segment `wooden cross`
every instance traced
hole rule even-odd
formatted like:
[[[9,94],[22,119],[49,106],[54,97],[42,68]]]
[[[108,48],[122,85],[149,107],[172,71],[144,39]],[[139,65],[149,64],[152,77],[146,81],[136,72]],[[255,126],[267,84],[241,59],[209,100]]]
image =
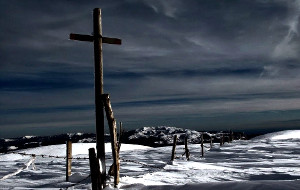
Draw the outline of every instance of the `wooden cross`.
[[[103,104],[101,98],[102,93],[103,95],[103,68],[102,47],[102,43],[114,44],[121,45],[121,39],[104,37],[102,35],[101,13],[101,9],[95,8],[93,11],[93,35],[88,35],[76,34],[70,33],[70,39],[73,40],[92,42],[94,42],[94,56],[95,78],[95,89],[96,123],[96,141],[97,157],[101,162],[101,177],[103,182],[102,184],[104,188],[106,186],[105,181],[106,176],[105,155],[104,129],[104,117]]]

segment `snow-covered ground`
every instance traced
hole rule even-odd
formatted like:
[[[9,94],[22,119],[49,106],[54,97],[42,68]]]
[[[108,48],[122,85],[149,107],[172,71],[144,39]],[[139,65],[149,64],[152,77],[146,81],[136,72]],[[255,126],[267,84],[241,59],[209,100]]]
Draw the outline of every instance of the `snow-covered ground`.
[[[178,189],[241,189],[245,190],[270,189],[276,189],[280,190],[291,189],[300,189],[300,130],[286,131],[269,134],[246,141],[235,141],[221,147],[217,143],[210,149],[207,143],[204,158],[200,157],[200,144],[189,144],[191,155],[189,162],[182,155],[184,151],[184,146],[177,146],[176,151],[177,158],[174,162],[170,162],[172,146],[156,148],[137,145],[122,144],[120,156],[121,160],[121,181],[119,185],[119,189],[133,190],[134,189]],[[65,182],[65,159],[49,157],[52,156],[65,157],[65,145],[53,145],[51,146],[41,147],[18,151],[30,154],[45,155],[44,157],[38,156],[34,159],[30,156],[25,156],[18,154],[0,154],[0,189],[56,189],[69,187],[71,184],[76,185],[68,189],[91,189],[90,178],[85,179],[89,174],[89,163],[87,159],[75,159],[72,163],[72,175],[69,182]],[[92,143],[75,143],[73,146],[73,157],[78,158],[87,158],[88,149],[96,145]],[[110,145],[106,144],[107,156],[107,166],[111,165]],[[105,189],[113,189],[111,185]],[[75,184],[85,178],[80,184]],[[110,185],[114,179],[111,179]]]

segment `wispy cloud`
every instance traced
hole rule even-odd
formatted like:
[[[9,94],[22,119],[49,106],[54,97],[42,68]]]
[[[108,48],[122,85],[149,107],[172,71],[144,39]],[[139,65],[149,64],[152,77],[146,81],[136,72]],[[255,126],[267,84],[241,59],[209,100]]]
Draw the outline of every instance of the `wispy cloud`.
[[[300,50],[299,45],[299,39],[298,28],[300,16],[300,2],[299,0],[295,0],[293,1],[285,1],[288,5],[289,10],[288,17],[286,23],[288,30],[286,34],[279,44],[277,44],[274,50],[273,54],[273,58],[276,59],[299,59],[299,54]]]
[[[176,0],[168,1],[150,0],[152,1],[144,1],[145,3],[146,4],[152,8],[156,13],[160,13],[163,14],[168,17],[172,18],[176,18],[178,13],[179,11],[180,13],[180,9],[185,8],[183,7],[184,3],[182,1]]]

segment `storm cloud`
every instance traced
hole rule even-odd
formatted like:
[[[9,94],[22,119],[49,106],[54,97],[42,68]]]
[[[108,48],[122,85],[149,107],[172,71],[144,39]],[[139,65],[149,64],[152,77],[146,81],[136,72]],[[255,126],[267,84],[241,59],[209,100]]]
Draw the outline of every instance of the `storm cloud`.
[[[122,46],[103,44],[104,72],[104,91],[110,94],[115,115],[118,121],[122,121],[126,130],[146,126],[169,125],[200,130],[225,130],[229,129],[248,130],[275,130],[299,127],[300,109],[300,63],[299,34],[300,0],[195,0],[187,1],[179,0],[161,1],[157,0],[93,1],[30,1],[13,0],[0,2],[0,106],[0,136],[5,137],[24,135],[38,135],[71,132],[94,132],[94,87],[93,44],[68,40],[69,33],[92,34],[92,11],[96,6],[102,9],[103,36],[122,38]]]

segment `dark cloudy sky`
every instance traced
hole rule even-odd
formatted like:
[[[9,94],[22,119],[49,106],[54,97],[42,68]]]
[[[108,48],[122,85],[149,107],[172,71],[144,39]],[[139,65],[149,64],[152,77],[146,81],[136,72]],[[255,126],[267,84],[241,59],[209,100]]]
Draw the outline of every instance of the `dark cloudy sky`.
[[[44,135],[71,132],[95,132],[93,43],[68,40],[69,33],[92,34],[92,10],[97,7],[102,8],[103,35],[122,39],[123,44],[120,46],[104,44],[104,92],[110,94],[114,112],[117,120],[122,121],[126,130],[147,126],[165,125],[202,130],[272,130],[300,128],[300,42],[299,38],[300,0],[129,0],[89,1],[63,0],[59,1],[47,0],[0,0],[0,137],[11,137],[25,135]]]

